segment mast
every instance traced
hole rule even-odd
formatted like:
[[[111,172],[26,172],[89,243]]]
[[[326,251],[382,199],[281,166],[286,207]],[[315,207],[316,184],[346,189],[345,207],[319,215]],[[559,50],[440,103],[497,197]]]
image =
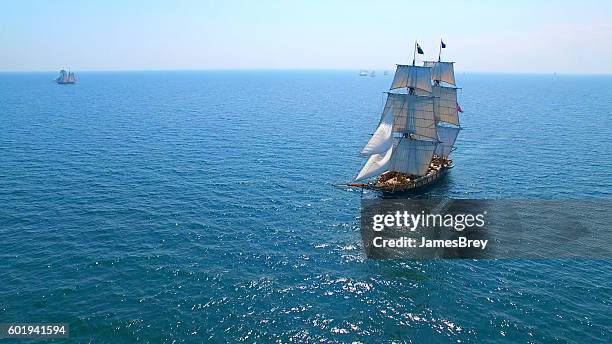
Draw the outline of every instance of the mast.
[[[432,78],[433,84],[432,91],[435,101],[434,109],[439,142],[435,152],[437,156],[443,159],[448,159],[449,154],[453,151],[453,147],[460,130],[462,129],[460,125],[457,97],[457,87],[442,86],[440,82],[444,82],[450,85],[455,85],[455,80],[453,62],[441,61],[441,51],[446,45],[441,37],[440,41],[438,61],[424,61],[424,66],[429,66],[433,69]]]
[[[442,44],[442,39],[441,37],[439,47],[439,51],[438,62],[441,62],[441,58]],[[434,85],[438,86],[440,84],[440,80],[434,80]]]
[[[415,66],[416,58],[417,42],[417,40],[415,40],[415,43],[413,51],[413,59],[412,64],[413,68]],[[414,92],[414,88],[408,86],[408,83],[407,85],[407,93],[409,94],[413,94]]]

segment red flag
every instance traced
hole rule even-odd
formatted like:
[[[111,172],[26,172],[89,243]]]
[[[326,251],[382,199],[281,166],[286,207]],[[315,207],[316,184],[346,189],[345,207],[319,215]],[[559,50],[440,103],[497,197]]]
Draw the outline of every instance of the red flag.
[[[463,111],[459,104],[457,102],[457,110],[459,113],[463,113]]]

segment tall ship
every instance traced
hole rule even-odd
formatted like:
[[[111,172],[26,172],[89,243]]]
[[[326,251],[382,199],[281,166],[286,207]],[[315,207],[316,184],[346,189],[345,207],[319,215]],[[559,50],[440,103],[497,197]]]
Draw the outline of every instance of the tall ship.
[[[398,65],[394,76],[378,126],[371,138],[360,153],[369,157],[353,182],[344,186],[377,190],[387,193],[414,191],[431,185],[446,175],[453,166],[453,162],[449,157],[461,128],[458,114],[462,111],[457,101],[457,90],[454,73],[454,62],[441,61],[442,49],[447,47],[441,39],[438,61],[424,61],[422,65],[416,65],[416,54],[424,54],[421,48],[416,41],[412,65]]]
[[[66,71],[62,69],[59,75],[55,80],[58,84],[73,84],[77,81],[76,80],[74,73],[69,71],[67,73]]]

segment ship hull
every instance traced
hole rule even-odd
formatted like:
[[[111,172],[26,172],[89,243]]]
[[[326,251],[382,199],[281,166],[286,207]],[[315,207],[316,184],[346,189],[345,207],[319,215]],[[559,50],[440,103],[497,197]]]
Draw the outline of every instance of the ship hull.
[[[376,190],[381,192],[386,195],[405,193],[414,193],[421,192],[434,185],[439,181],[443,179],[453,167],[453,165],[445,165],[440,168],[440,170],[431,173],[425,176],[420,177],[409,183],[400,185],[386,186],[378,186],[375,184],[368,184],[367,188],[372,190]]]

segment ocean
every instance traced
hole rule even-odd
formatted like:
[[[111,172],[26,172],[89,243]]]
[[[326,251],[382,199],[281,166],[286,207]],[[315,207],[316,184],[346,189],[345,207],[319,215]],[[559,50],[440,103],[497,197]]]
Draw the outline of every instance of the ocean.
[[[57,322],[70,324],[70,339],[49,342],[101,343],[298,342],[611,342],[612,267],[609,260],[369,260],[363,254],[360,232],[360,192],[335,189],[332,184],[351,180],[365,161],[358,153],[378,123],[384,94],[393,76],[359,77],[356,71],[179,71],[175,72],[77,72],[77,85],[55,85],[53,73],[0,73],[0,322]],[[471,199],[606,199],[612,198],[612,76],[529,75],[457,73],[463,127],[453,157],[455,167],[446,179],[430,191],[431,195]]]

